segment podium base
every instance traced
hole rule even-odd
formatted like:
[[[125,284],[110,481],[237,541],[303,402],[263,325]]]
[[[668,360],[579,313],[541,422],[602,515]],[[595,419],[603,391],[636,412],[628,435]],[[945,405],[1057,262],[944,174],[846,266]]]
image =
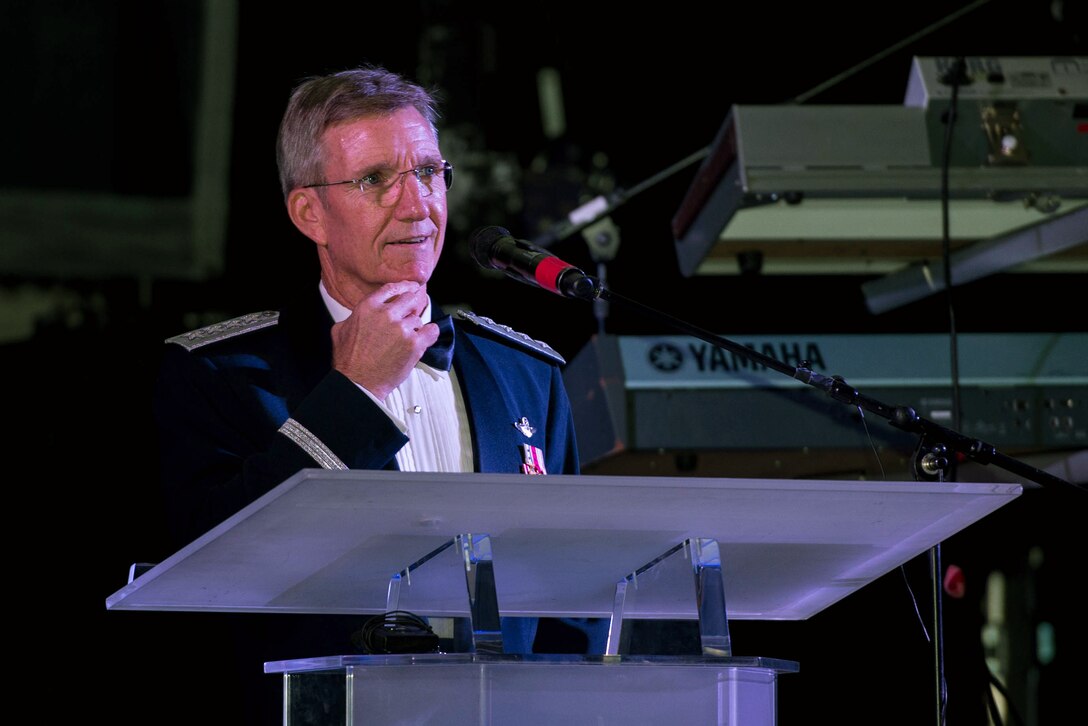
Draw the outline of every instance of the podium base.
[[[520,724],[584,724],[588,726],[673,723],[726,724],[730,726],[773,726],[777,720],[777,675],[799,670],[796,662],[754,657],[504,655],[466,654],[430,654],[420,655],[338,656],[265,663],[265,672],[284,674],[284,725],[291,726],[374,724]]]

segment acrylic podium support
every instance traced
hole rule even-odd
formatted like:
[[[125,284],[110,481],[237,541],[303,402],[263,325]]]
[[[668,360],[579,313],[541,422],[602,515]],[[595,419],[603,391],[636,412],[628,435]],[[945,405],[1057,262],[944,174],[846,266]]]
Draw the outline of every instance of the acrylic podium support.
[[[733,656],[727,620],[804,620],[1013,500],[1022,491],[1020,485],[996,484],[504,475],[305,470],[108,598],[109,609],[370,614],[388,612],[391,603],[422,616],[475,618],[474,632],[489,634],[491,645],[474,653],[416,656],[347,656],[266,663],[265,672],[283,674],[289,724],[302,725],[312,691],[321,693],[331,723],[531,723],[538,712],[542,723],[653,723],[654,704],[671,701],[669,713],[711,714],[690,719],[699,723],[774,724],[777,675],[799,669],[795,662]],[[469,597],[478,605],[492,596],[477,587],[490,581],[496,609],[506,616],[611,617],[608,654],[598,657],[513,656],[495,652],[493,623],[482,622]],[[622,655],[624,618],[699,620],[703,655],[687,658]],[[441,552],[452,553],[452,566],[438,566]],[[480,554],[492,553],[480,571]]]
[[[798,670],[796,662],[732,657],[718,544],[710,539],[687,539],[617,582],[605,656],[509,655],[504,653],[490,535],[460,534],[390,578],[385,612],[403,611],[404,599],[414,587],[448,573],[467,602],[467,652],[418,655],[342,656],[266,663],[265,672],[284,674],[284,722],[286,726],[322,726],[361,723],[388,724],[517,724],[521,725],[683,723],[771,726],[777,722],[777,675]],[[630,629],[624,627],[624,614],[637,609],[637,593],[653,593],[663,587],[689,592],[699,623],[701,655],[685,657],[627,655]]]

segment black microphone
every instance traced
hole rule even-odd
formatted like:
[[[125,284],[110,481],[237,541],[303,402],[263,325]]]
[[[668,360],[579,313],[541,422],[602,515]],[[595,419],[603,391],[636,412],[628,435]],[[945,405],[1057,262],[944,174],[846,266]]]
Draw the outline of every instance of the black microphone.
[[[527,241],[513,238],[507,229],[496,226],[488,226],[476,230],[471,236],[473,258],[484,268],[501,270],[514,279],[542,288],[563,296],[593,301],[597,295],[597,284],[595,280],[576,267]]]

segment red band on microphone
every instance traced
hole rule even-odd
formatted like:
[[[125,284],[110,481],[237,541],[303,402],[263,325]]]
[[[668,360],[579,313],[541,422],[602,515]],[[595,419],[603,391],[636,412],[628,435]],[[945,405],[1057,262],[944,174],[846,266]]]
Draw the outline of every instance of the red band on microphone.
[[[573,268],[573,266],[555,257],[547,257],[539,262],[534,271],[534,276],[538,284],[543,288],[558,294],[557,282],[560,275],[563,271]]]

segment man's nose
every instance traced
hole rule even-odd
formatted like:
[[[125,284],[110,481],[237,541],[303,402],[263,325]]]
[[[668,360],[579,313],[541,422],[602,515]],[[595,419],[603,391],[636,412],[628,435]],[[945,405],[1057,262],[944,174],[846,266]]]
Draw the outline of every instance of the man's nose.
[[[408,219],[420,219],[427,217],[427,206],[424,200],[430,193],[416,172],[409,172],[401,175],[392,191],[396,196],[395,206],[398,217]]]

